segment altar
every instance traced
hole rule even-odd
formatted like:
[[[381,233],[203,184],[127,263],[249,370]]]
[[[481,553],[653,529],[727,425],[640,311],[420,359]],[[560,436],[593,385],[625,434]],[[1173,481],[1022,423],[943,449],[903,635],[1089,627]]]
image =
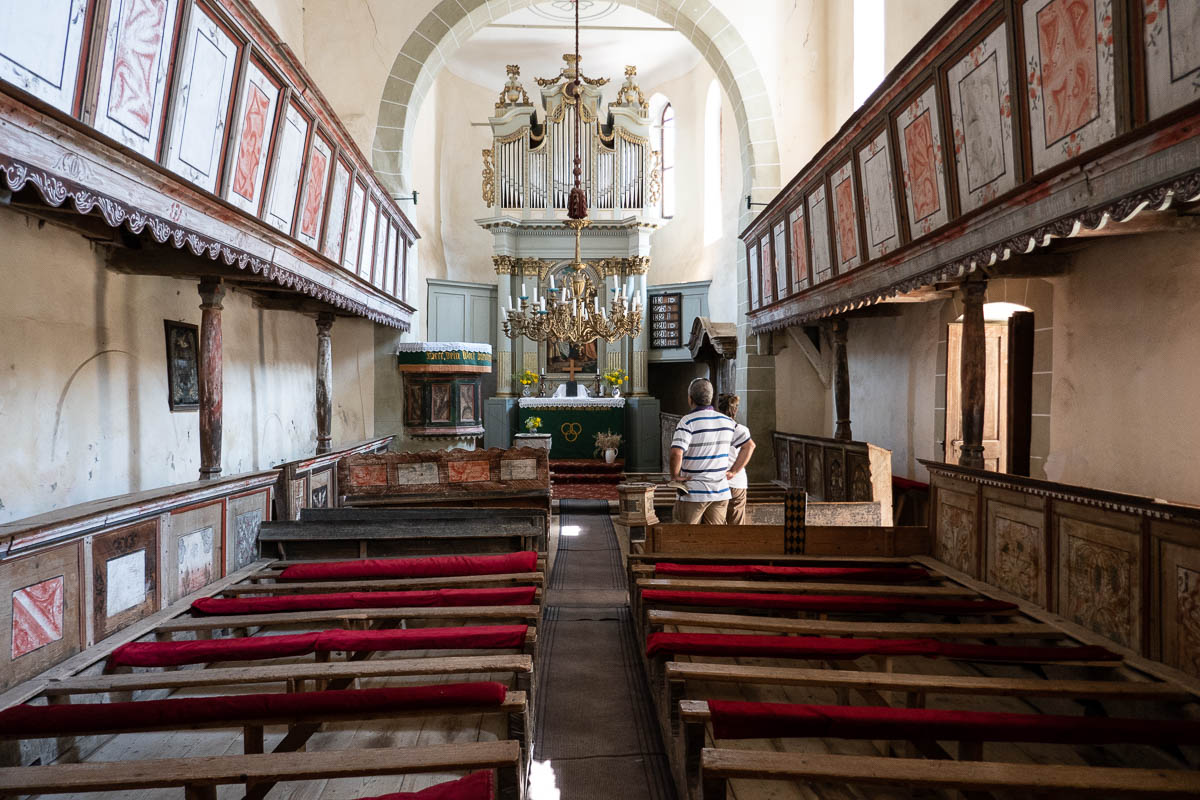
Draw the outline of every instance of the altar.
[[[617,457],[624,458],[626,448],[624,421],[626,399],[622,398],[592,398],[588,397],[536,398],[520,398],[518,405],[518,425],[521,432],[526,431],[525,422],[531,416],[541,417],[540,432],[550,434],[552,438],[550,455],[551,459],[595,459],[595,434],[610,432],[622,434],[622,444]]]

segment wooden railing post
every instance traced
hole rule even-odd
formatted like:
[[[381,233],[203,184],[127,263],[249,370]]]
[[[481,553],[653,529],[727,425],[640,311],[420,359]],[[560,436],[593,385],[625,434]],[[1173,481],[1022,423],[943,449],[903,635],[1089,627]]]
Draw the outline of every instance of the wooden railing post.
[[[968,280],[962,285],[964,306],[960,364],[962,431],[963,438],[959,462],[961,466],[983,469],[984,465],[982,440],[984,422],[986,371],[986,354],[984,316],[983,309],[987,285],[986,280]]]
[[[850,411],[850,392],[847,351],[847,342],[848,320],[839,317],[832,325],[833,341],[833,384],[836,416],[835,439],[846,441],[852,441]]]
[[[317,443],[316,453],[328,453],[331,448],[332,389],[332,352],[330,331],[335,316],[331,313],[319,313],[316,318],[317,336],[316,403]]]
[[[204,279],[199,284],[202,313],[200,335],[199,374],[199,394],[200,480],[212,480],[221,474],[223,402],[223,380],[221,311],[225,288],[220,279]]]

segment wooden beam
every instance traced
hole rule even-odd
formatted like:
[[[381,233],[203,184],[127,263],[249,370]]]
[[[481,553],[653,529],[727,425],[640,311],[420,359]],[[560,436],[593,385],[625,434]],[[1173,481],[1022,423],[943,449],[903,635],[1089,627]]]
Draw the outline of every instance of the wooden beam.
[[[317,315],[316,323],[317,333],[316,404],[316,426],[317,430],[316,453],[328,453],[331,448],[332,391],[333,387],[331,330],[334,320],[334,314],[324,312]]]
[[[986,349],[983,305],[985,301],[987,284],[985,280],[971,280],[963,283],[963,300],[964,304],[960,367],[962,422],[962,443],[959,464],[963,466],[982,469],[984,465],[982,440],[984,421],[986,374]]]
[[[834,438],[844,441],[852,441],[850,410],[850,389],[847,350],[847,338],[848,322],[844,317],[834,321],[832,329],[833,339],[833,384],[836,418]]]
[[[220,280],[205,279],[199,285],[202,313],[200,333],[199,378],[200,417],[199,422],[200,456],[200,480],[208,480],[218,477],[221,472],[223,414],[223,358],[221,312],[225,288]]]

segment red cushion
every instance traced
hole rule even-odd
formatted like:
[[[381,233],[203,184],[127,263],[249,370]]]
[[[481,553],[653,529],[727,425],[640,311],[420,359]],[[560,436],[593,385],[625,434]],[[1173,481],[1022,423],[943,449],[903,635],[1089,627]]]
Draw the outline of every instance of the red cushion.
[[[296,716],[301,717],[348,713],[416,710],[440,707],[499,707],[508,692],[503,684],[491,682],[453,684],[358,690],[337,690],[297,693],[273,693],[109,703],[64,704],[47,706],[19,705],[0,712],[0,732],[7,735],[35,737],[79,734],[110,730],[130,730],[272,719]]]
[[[441,650],[493,648],[512,648],[524,646],[527,630],[527,625],[477,626],[364,631],[330,630],[321,634],[316,647],[318,652],[340,651]]]
[[[313,653],[319,632],[299,634],[186,641],[132,642],[117,648],[110,656],[110,663],[115,666],[160,667],[219,661],[235,661],[290,657]]]
[[[903,613],[909,612],[939,614],[978,614],[1015,609],[1016,604],[994,600],[968,600],[933,598],[909,598],[865,595],[830,595],[770,593],[693,592],[645,589],[641,594],[643,602],[672,605],[753,608],[795,609],[818,612]]]
[[[479,626],[367,631],[332,630],[305,634],[232,638],[190,641],[142,642],[130,643],[117,648],[110,657],[112,666],[160,667],[220,661],[240,661],[289,657],[341,650],[370,651],[441,649],[492,649],[521,647],[525,641],[527,625],[508,626]]]
[[[235,598],[201,598],[194,601],[191,608],[203,614],[226,615],[362,608],[443,607],[527,605],[534,602],[536,587],[516,587],[389,592],[355,592]]]
[[[927,739],[935,740],[1088,744],[1130,743],[1188,745],[1200,744],[1200,722],[1188,720],[1158,720],[945,710],[914,709],[873,706],[825,706],[773,703],[759,703],[711,700],[708,704],[712,717],[714,737],[718,739],[804,737],[897,740]]]
[[[653,633],[647,639],[647,658],[659,655],[694,655],[728,657],[749,656],[808,659],[853,659],[868,655],[898,655],[940,657],[961,660],[1015,662],[1120,661],[1120,656],[1098,646],[1064,647],[1022,647],[961,644],[930,639],[890,639],[806,637],[753,634],[703,634]]]
[[[537,554],[534,550],[497,555],[473,556],[443,556],[412,558],[370,559],[293,565],[284,569],[279,580],[326,580],[349,579],[442,577],[469,576],[531,572],[536,569]]]
[[[491,770],[473,773],[459,780],[439,784],[417,792],[406,792],[394,793],[361,799],[364,800],[493,800],[495,791],[493,774]]]
[[[924,569],[912,567],[797,567],[793,566],[713,564],[683,564],[663,562],[656,565],[654,574],[696,577],[726,577],[730,578],[777,577],[791,577],[824,580],[833,579],[851,581],[896,583],[929,579],[931,575]]]
[[[892,476],[893,487],[904,490],[913,489],[928,490],[930,484],[897,476]]]

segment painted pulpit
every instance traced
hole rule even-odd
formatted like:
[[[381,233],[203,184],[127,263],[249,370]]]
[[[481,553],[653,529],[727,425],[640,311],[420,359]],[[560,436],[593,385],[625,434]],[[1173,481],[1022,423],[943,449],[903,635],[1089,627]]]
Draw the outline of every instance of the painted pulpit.
[[[454,342],[406,342],[397,345],[397,368],[404,376],[404,437],[420,440],[423,449],[428,449],[439,438],[449,447],[473,447],[475,439],[484,433],[481,387],[481,377],[492,370],[492,349],[490,344]]]

